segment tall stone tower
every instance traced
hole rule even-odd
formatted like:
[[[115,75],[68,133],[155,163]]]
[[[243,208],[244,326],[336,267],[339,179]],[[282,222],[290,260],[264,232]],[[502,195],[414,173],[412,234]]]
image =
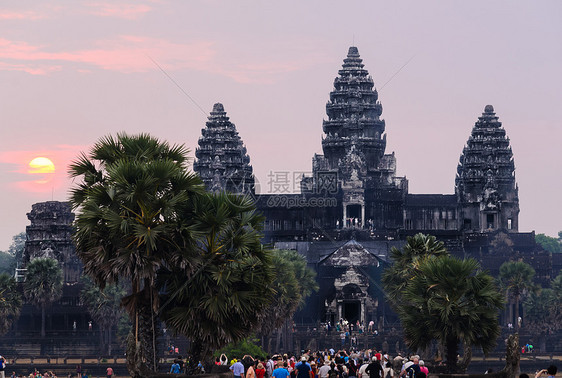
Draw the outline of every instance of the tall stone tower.
[[[77,256],[74,244],[71,238],[72,232],[72,224],[74,217],[69,202],[50,201],[33,204],[31,212],[26,214],[31,223],[26,229],[27,239],[25,243],[24,259],[24,265],[35,258],[42,257],[49,257],[58,260],[63,270],[64,283],[71,283],[78,282],[81,271],[81,264]]]
[[[349,50],[342,67],[334,81],[334,89],[326,106],[327,120],[323,121],[324,136],[322,140],[323,155],[315,155],[313,159],[313,177],[303,179],[300,190],[304,193],[338,193],[341,199],[337,223],[347,227],[380,229],[378,230],[399,229],[402,225],[403,202],[407,187],[407,181],[403,178],[396,178],[396,160],[394,154],[385,154],[386,142],[385,121],[381,119],[382,107],[372,78],[364,67],[357,48],[353,46]]]
[[[512,150],[504,128],[495,113],[492,105],[487,105],[476,123],[460,157],[455,184],[455,189],[459,204],[463,230],[480,232],[491,231],[501,229],[510,232],[517,232],[519,208],[518,188],[515,179],[515,169]]]
[[[382,112],[382,106],[378,101],[378,92],[373,89],[374,83],[368,72],[363,66],[357,47],[350,47],[341,70],[338,71],[339,76],[334,79],[334,89],[330,94],[330,99],[326,106],[326,112],[329,120],[323,120],[323,130],[325,134],[322,144],[325,159],[330,170],[337,170],[348,179],[351,173],[341,164],[344,160],[354,154],[361,157],[361,162],[357,162],[360,166],[356,166],[361,176],[365,176],[368,172],[379,171],[379,164],[386,148],[385,121],[380,119]]]
[[[195,151],[196,159],[193,166],[194,171],[199,174],[207,189],[213,191],[225,190],[233,193],[254,194],[254,178],[249,157],[235,126],[229,119],[222,104],[215,103],[198,142],[199,146]]]

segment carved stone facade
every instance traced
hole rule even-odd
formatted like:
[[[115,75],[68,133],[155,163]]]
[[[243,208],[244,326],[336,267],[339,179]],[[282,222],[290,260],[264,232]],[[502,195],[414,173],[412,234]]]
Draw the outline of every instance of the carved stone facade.
[[[386,127],[374,82],[365,67],[356,47],[351,46],[336,79],[326,107],[327,119],[323,120],[322,154],[315,154],[312,159],[312,176],[302,176],[300,194],[260,194],[255,196],[258,208],[266,216],[264,241],[278,247],[298,250],[318,273],[320,292],[309,300],[307,308],[298,315],[301,322],[325,321],[345,317],[365,321],[379,322],[388,312],[380,284],[380,277],[384,264],[389,264],[388,258],[391,247],[402,247],[407,236],[420,232],[434,235],[443,242],[453,255],[477,257],[492,273],[497,273],[502,262],[516,256],[534,265],[545,280],[558,272],[553,258],[541,253],[534,241],[534,233],[518,233],[519,203],[514,173],[514,162],[509,140],[492,106],[487,105],[475,125],[461,156],[456,177],[454,194],[410,194],[406,178],[396,176],[396,155],[386,153]],[[207,184],[214,160],[200,158],[196,165]],[[220,177],[213,182],[223,182],[229,177]],[[204,131],[203,140],[208,139],[209,132]]]
[[[334,324],[338,319],[345,319],[352,323],[359,321],[364,324],[370,321],[378,306],[378,297],[370,295],[373,278],[370,271],[374,267],[379,267],[379,259],[366,249],[358,242],[351,240],[330,254],[321,259],[319,263],[319,269],[324,271],[331,270],[333,275],[333,282],[321,281],[320,286],[333,285],[332,294],[325,299],[326,318]]]
[[[71,238],[72,232],[72,224],[74,217],[69,202],[50,201],[33,204],[31,212],[26,214],[31,223],[26,229],[26,238],[24,256],[23,261],[25,265],[35,258],[44,257],[54,258],[59,262],[62,269],[65,283],[74,283],[79,281],[81,270],[81,264],[76,254],[74,243]]]
[[[492,105],[487,105],[475,125],[460,158],[455,183],[455,188],[463,221],[462,228],[468,231],[486,231],[504,229],[510,232],[516,232],[518,228],[518,220],[519,208],[518,189],[515,179],[515,168],[512,150],[505,132],[495,113]]]
[[[229,119],[222,104],[216,102],[205,126],[202,130],[202,135],[199,139],[199,146],[196,150],[196,158],[193,168],[200,176],[208,190],[213,191],[224,190],[235,193],[254,194],[254,179],[250,159],[234,125]]]

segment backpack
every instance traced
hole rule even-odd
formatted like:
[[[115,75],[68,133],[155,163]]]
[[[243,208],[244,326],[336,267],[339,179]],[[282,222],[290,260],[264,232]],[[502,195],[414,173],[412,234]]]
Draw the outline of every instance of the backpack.
[[[406,373],[407,378],[416,378],[416,368],[415,370],[414,365],[411,366],[407,368]]]
[[[328,378],[338,378],[338,373],[335,369],[332,369],[329,371]]]

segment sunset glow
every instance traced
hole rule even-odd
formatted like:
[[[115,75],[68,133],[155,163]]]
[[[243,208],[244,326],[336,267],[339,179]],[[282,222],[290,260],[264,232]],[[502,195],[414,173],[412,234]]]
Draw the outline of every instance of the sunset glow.
[[[43,157],[37,157],[29,162],[29,169],[28,173],[35,174],[40,173],[44,174],[45,173],[55,173],[55,166],[53,162],[49,158]]]

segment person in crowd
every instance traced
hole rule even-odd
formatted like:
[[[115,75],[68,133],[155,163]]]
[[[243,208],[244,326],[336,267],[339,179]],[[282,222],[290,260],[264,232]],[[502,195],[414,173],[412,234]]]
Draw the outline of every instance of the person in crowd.
[[[231,367],[230,365],[230,370],[233,372],[234,378],[239,378],[237,377],[244,378],[245,378],[244,373],[245,373],[244,366],[241,361],[236,361]]]
[[[180,366],[177,359],[176,358],[171,366],[170,371],[171,374],[180,374]]]
[[[366,374],[366,369],[369,365],[368,359],[366,358],[364,363],[361,364],[359,369],[358,372],[358,378],[369,378],[369,374],[367,372]]]
[[[294,369],[296,373],[296,378],[313,378],[312,375],[312,369],[310,364],[308,363],[306,355],[302,355],[300,362],[295,365]]]
[[[220,355],[220,365],[224,366],[228,365],[228,358],[224,353]]]
[[[5,369],[7,364],[6,359],[2,356],[0,356],[0,378],[5,378]]]
[[[319,378],[328,378],[328,374],[331,369],[330,364],[330,362],[328,358],[326,358],[323,364],[318,371],[318,374]]]
[[[381,365],[380,362],[376,356],[373,356],[371,362],[364,371],[368,374],[369,378],[382,378],[383,376],[383,370]]]
[[[420,371],[426,374],[427,377],[429,375],[429,371],[427,367],[425,366],[425,362],[423,360],[419,360],[419,363]]]
[[[264,378],[266,373],[266,370],[262,362],[260,361],[258,361],[255,371],[255,374],[256,378]]]
[[[272,376],[272,374],[276,364],[274,360],[277,360],[277,356],[272,356],[274,357],[267,356],[267,360],[265,368],[266,368],[266,376],[267,378],[271,378]]]
[[[274,378],[287,378],[291,375],[290,374],[287,368],[288,366],[288,362],[286,361],[279,361],[277,365],[278,367],[273,371],[272,376]]]
[[[255,361],[251,356],[247,355],[242,359],[246,374],[245,375],[246,378],[256,378],[255,374],[255,370],[254,367]]]
[[[550,365],[547,369],[543,369],[537,372],[535,376],[535,378],[544,377],[545,375],[549,378],[554,378],[556,375],[557,371],[557,367],[554,365]]]

